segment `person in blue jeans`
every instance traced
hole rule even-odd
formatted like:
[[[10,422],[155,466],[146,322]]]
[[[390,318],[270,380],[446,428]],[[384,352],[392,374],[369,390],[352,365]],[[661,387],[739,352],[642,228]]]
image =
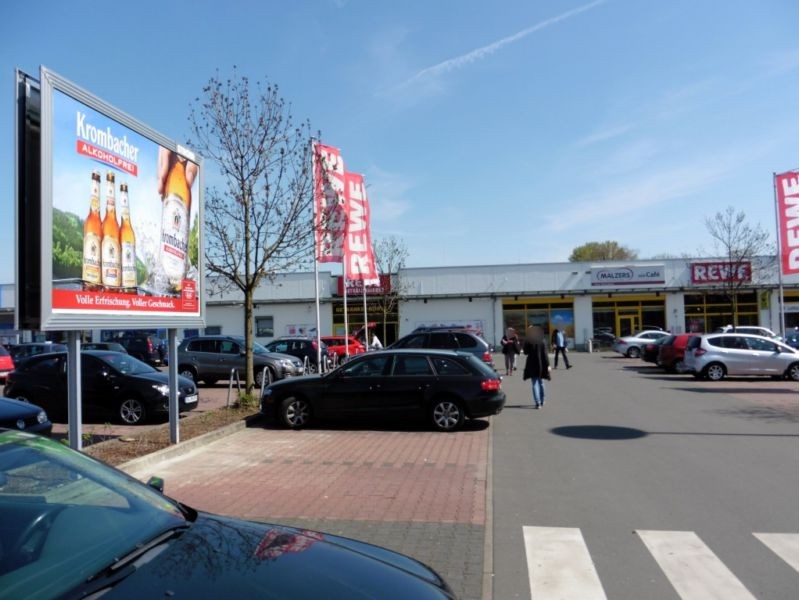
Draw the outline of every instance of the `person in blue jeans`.
[[[530,326],[527,330],[523,350],[527,357],[523,374],[523,380],[531,380],[534,408],[539,409],[545,404],[545,380],[550,380],[550,368],[544,332],[540,327]]]
[[[560,353],[563,357],[563,361],[567,369],[572,368],[567,357],[567,346],[566,337],[563,331],[557,328],[553,331],[552,338],[552,343],[554,347],[554,368],[557,369],[558,363],[558,357]]]

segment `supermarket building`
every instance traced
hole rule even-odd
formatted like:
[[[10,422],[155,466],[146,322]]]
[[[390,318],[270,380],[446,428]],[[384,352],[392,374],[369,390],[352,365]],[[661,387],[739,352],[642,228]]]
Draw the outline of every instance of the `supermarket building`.
[[[706,258],[592,263],[582,262],[449,267],[407,268],[391,278],[384,277],[380,287],[367,288],[366,314],[385,344],[421,326],[440,325],[466,327],[480,330],[487,341],[496,344],[507,326],[521,332],[529,325],[565,329],[571,346],[582,349],[598,330],[624,336],[647,326],[656,326],[677,333],[689,331],[711,331],[734,320],[739,325],[761,325],[780,332],[781,318],[778,274],[773,257],[761,257],[732,267],[722,259]],[[314,273],[291,273],[264,282],[255,295],[254,326],[257,341],[265,343],[279,336],[315,333]],[[180,337],[215,333],[240,335],[244,332],[242,295],[233,292],[207,296],[206,329],[178,331]],[[344,292],[341,278],[329,272],[319,273],[321,334],[344,334]],[[0,286],[0,342],[54,337],[54,331],[45,335],[13,331],[13,285]],[[786,328],[799,327],[799,276],[785,276],[783,283]],[[350,332],[364,324],[364,304],[362,288],[347,288]],[[390,287],[400,290],[400,301],[384,315],[379,296]],[[109,337],[112,332],[93,330],[84,336],[97,340]],[[738,283],[732,303],[725,290],[731,280]]]

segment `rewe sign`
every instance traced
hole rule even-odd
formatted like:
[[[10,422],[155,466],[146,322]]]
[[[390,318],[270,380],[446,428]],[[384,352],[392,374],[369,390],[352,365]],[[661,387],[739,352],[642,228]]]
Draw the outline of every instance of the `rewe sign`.
[[[704,284],[738,282],[750,282],[752,279],[752,271],[751,262],[747,261],[736,264],[727,262],[713,262],[691,263],[691,281],[695,284]]]

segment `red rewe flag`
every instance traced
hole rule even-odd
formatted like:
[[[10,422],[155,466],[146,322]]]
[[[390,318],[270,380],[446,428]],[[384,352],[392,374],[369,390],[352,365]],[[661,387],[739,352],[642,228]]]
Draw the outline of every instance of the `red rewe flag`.
[[[344,247],[347,222],[347,204],[345,190],[345,173],[343,160],[339,149],[314,142],[313,147],[314,205],[315,254],[317,262],[342,262],[344,258]]]
[[[799,171],[791,171],[775,175],[775,181],[777,204],[778,226],[781,251],[780,261],[783,275],[799,273]]]
[[[363,175],[346,172],[345,177],[348,222],[345,240],[345,247],[346,275],[348,280],[362,280],[366,281],[379,279],[375,262],[371,240],[370,225],[370,209]]]

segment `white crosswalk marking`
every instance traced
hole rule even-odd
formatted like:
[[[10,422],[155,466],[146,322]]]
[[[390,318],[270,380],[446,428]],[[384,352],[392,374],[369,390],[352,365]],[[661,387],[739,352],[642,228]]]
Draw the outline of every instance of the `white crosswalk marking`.
[[[751,600],[755,598],[699,537],[695,532],[665,531],[642,531],[637,532],[679,595],[684,600]]]
[[[781,533],[754,533],[753,535],[757,538],[776,554],[791,566],[795,570],[799,571],[799,534]]]
[[[556,599],[561,600],[606,600],[606,596],[579,528],[539,527],[524,526],[523,530],[531,595],[536,600]]]

